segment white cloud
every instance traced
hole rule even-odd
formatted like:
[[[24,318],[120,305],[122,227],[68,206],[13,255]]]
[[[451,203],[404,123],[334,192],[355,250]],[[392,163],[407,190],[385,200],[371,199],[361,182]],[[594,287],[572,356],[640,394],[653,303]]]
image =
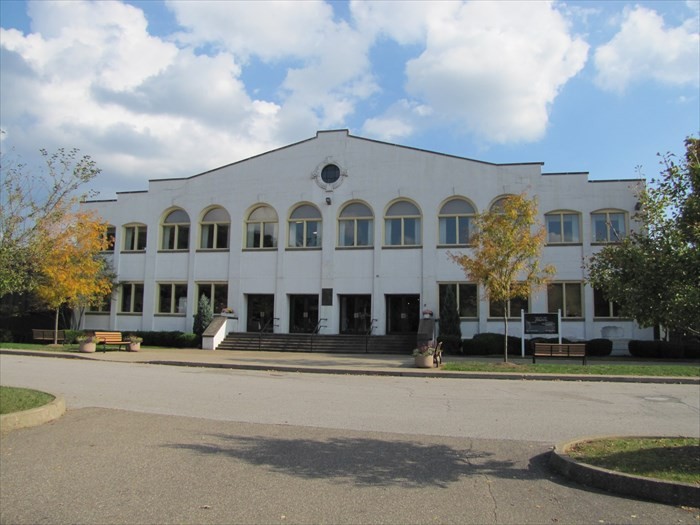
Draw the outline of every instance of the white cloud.
[[[427,18],[427,46],[421,56],[407,63],[408,91],[416,97],[424,99],[435,111],[437,117],[462,123],[463,127],[478,136],[494,142],[535,141],[544,135],[548,121],[548,109],[565,83],[578,73],[585,64],[588,46],[582,40],[571,36],[566,21],[549,2],[474,2],[456,6],[450,16],[436,16]]]
[[[607,43],[596,49],[595,56],[595,64],[597,71],[596,82],[599,87],[608,91],[623,92],[630,83],[649,80],[668,85],[700,85],[700,38],[696,14],[678,27],[666,27],[664,20],[657,12],[641,6],[624,12],[620,31]]]

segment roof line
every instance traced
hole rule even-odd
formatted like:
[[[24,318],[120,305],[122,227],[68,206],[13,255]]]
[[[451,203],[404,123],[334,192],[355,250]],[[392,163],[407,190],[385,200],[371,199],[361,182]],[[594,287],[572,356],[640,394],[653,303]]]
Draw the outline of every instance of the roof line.
[[[494,166],[512,166],[535,165],[544,165],[544,162],[500,163],[494,163],[435,151],[392,143],[350,134],[349,129],[335,129],[333,130],[321,130],[317,131],[315,136],[267,151],[224,165],[207,170],[190,176],[182,177],[173,177],[154,179],[149,179],[149,182],[159,182],[177,180],[188,180],[251,160],[273,153],[274,153],[317,139],[320,134],[345,132],[348,137],[359,140],[416,151],[438,155],[445,157],[474,162]]]

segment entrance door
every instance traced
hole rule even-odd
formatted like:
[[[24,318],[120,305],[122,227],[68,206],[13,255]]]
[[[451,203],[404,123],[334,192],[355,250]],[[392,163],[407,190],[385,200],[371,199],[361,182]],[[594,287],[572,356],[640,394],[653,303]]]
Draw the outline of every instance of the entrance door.
[[[340,333],[357,334],[367,334],[372,326],[371,303],[371,295],[340,295]]]
[[[273,332],[273,328],[274,322],[273,318],[274,314],[274,295],[250,294],[247,297],[247,326],[246,330],[249,332]]]
[[[290,306],[289,333],[312,333],[316,328],[319,318],[319,301],[317,295],[289,295]]]
[[[417,333],[419,324],[420,295],[386,295],[387,325],[387,333]]]

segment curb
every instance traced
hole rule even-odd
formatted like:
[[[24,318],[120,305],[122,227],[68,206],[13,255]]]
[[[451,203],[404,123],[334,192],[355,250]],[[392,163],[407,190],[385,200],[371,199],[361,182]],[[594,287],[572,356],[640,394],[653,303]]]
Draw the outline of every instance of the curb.
[[[297,366],[272,364],[212,363],[212,362],[164,360],[155,360],[133,361],[141,364],[223,369],[288,372],[339,375],[361,375],[372,376],[471,379],[489,379],[539,381],[607,382],[659,384],[700,385],[700,378],[694,377],[659,376],[586,375],[572,375],[508,372],[455,372],[436,369],[385,369],[334,367]],[[84,354],[53,353],[28,350],[0,349],[0,354],[100,361],[100,357],[92,353]],[[108,361],[118,363],[132,361]]]
[[[549,458],[549,466],[558,473],[580,484],[622,495],[678,506],[682,505],[696,508],[700,501],[700,486],[688,483],[669,481],[623,473],[579,462],[570,457],[567,452],[570,448],[578,443],[598,439],[606,439],[615,438],[621,436],[597,436],[557,444],[552,451]]]
[[[63,396],[58,395],[49,404],[23,411],[0,415],[0,433],[6,433],[14,430],[36,426],[55,420],[62,416],[66,411],[66,405]]]

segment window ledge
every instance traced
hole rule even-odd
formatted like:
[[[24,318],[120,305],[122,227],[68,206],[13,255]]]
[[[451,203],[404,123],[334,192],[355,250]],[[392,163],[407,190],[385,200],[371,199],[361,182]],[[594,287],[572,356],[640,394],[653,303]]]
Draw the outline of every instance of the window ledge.
[[[118,312],[117,315],[122,316],[136,316],[141,317],[143,314],[143,312]]]
[[[381,247],[384,249],[421,249],[424,247],[421,245],[385,245]]]
[[[278,247],[269,247],[255,248],[247,247],[242,249],[242,252],[274,252],[278,251]]]
[[[119,253],[126,254],[145,254],[146,252],[146,250],[123,250]]]
[[[545,244],[545,247],[554,247],[573,246],[582,246],[583,243],[579,242],[562,242],[560,243],[549,243]]]
[[[337,245],[336,250],[373,250],[375,246],[338,246]]]
[[[164,313],[160,312],[154,314],[154,317],[186,317],[186,313]]]
[[[230,252],[229,248],[198,248],[200,249],[196,249],[196,252]]]
[[[286,251],[319,251],[323,248],[319,246],[320,247],[288,247],[287,246]]]
[[[439,249],[444,249],[463,248],[469,248],[475,246],[472,244],[438,244],[436,247]]]
[[[84,315],[109,315],[110,313],[111,312],[103,311],[89,311],[84,313],[86,314]]]
[[[175,250],[165,249],[161,249],[156,252],[158,253],[189,253],[190,250],[188,249],[179,249]]]

